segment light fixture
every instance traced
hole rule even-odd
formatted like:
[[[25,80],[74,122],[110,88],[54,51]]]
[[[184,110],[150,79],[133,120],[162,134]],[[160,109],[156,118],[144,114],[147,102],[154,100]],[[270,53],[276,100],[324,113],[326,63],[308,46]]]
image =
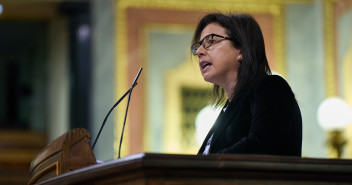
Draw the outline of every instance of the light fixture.
[[[345,128],[348,123],[352,122],[352,110],[345,101],[340,98],[336,97],[330,97],[322,102],[319,107],[317,113],[317,117],[319,125],[326,131],[328,132],[327,143],[329,150],[329,157],[336,158],[340,158],[343,152],[344,145],[347,143],[343,136],[343,132]]]
[[[221,109],[217,108],[218,109],[213,109],[215,108],[211,106],[207,106],[203,108],[198,114],[195,121],[196,123],[196,141],[198,146],[202,146],[201,145],[206,136],[216,120],[219,114]]]
[[[317,118],[320,125],[324,130],[339,130],[343,129],[346,125],[352,121],[352,111],[351,109],[345,101],[340,98],[336,97],[330,97],[322,102],[319,107],[318,110]]]

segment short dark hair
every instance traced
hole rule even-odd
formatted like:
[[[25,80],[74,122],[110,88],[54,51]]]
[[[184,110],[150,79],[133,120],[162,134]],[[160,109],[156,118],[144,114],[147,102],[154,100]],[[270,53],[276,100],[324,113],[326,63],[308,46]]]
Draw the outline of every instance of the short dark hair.
[[[242,53],[242,61],[239,68],[237,79],[237,83],[233,91],[232,97],[228,97],[234,99],[235,99],[238,94],[252,81],[259,76],[272,74],[270,70],[266,55],[263,35],[259,25],[255,19],[251,16],[247,14],[229,14],[227,15],[219,13],[212,13],[204,16],[200,21],[195,31],[193,39],[193,43],[199,41],[201,33],[206,26],[211,23],[217,23],[224,27],[233,45],[236,49],[240,49]],[[213,105],[218,106],[226,101],[225,94],[223,89],[217,85],[214,85],[213,92]]]

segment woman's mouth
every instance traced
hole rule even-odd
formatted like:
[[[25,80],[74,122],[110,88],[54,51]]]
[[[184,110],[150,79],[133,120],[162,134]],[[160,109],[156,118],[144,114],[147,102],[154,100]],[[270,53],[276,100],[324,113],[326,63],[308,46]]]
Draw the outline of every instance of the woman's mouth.
[[[201,61],[200,64],[199,64],[202,71],[206,69],[213,64],[209,63],[211,62]]]

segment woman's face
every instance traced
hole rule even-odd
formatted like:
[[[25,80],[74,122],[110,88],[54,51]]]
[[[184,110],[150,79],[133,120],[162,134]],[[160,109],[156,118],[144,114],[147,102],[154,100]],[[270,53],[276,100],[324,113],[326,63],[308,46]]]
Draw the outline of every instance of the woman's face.
[[[218,85],[224,89],[225,91],[232,90],[236,84],[237,80],[237,76],[240,63],[242,60],[242,54],[240,50],[235,48],[232,44],[231,41],[225,38],[214,36],[211,42],[212,44],[209,48],[205,48],[201,45],[196,52],[199,59],[199,64],[202,75],[205,81]],[[200,36],[200,40],[210,34],[214,34],[226,37],[229,37],[226,33],[226,29],[221,26],[217,23],[210,23],[202,31]]]

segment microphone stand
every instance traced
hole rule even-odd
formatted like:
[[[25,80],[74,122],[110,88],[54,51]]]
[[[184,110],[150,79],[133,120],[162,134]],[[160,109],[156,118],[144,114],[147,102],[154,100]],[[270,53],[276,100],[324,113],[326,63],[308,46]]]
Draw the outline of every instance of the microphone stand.
[[[119,146],[118,155],[118,159],[120,159],[120,154],[121,148],[124,132],[127,116],[128,109],[131,96],[133,88],[137,83],[137,79],[138,79],[141,72],[143,68],[140,68],[140,69],[135,78],[130,89],[129,95],[126,107],[125,115],[124,119],[123,126],[122,130],[121,135]]]
[[[129,94],[129,96],[126,110],[124,123],[123,125],[123,129],[120,142],[120,147],[121,147],[123,133],[125,125],[126,118],[127,114],[128,107],[131,95],[131,93],[134,87],[138,84],[137,81],[138,78],[143,68],[140,68],[140,69],[134,80],[132,85],[130,89],[119,99],[109,111],[104,120],[95,140],[92,146],[92,150],[93,150],[95,146],[98,139],[99,138],[103,128],[105,126],[107,119],[114,108],[124,99],[127,94]],[[120,149],[119,150],[119,159],[120,157]]]
[[[103,128],[104,127],[107,120],[107,119],[114,108],[124,99],[127,94],[131,92],[132,88],[134,88],[137,84],[137,83],[127,91],[114,105],[109,111],[105,118],[104,119],[104,120],[101,127],[100,128],[100,129],[92,146],[92,150],[93,150],[99,137],[100,137],[101,132]]]

